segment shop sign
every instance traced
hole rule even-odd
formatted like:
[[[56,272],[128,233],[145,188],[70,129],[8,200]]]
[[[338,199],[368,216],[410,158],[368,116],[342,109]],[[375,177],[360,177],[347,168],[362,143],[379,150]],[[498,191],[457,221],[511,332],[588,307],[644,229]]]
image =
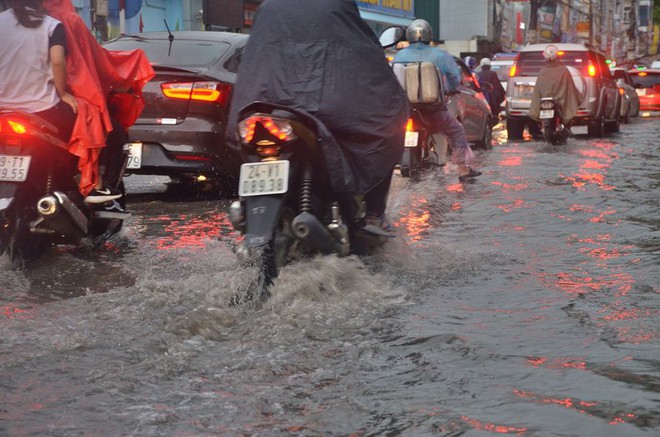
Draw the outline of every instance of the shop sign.
[[[357,6],[361,9],[373,12],[380,13],[402,17],[415,18],[414,11],[414,0],[356,0]]]

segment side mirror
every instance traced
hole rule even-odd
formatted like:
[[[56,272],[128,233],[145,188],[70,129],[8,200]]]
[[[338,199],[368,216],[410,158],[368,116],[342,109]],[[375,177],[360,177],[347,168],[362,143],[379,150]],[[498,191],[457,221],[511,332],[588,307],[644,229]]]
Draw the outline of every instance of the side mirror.
[[[393,26],[385,29],[381,34],[379,38],[379,42],[383,48],[387,48],[395,46],[398,43],[404,40],[405,36],[405,29],[400,26]]]

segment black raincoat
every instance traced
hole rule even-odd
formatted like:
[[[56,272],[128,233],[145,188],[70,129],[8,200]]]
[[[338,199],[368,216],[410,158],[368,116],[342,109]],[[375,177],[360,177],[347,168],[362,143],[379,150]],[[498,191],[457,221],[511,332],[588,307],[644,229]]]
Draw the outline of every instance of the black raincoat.
[[[265,0],[257,11],[251,34],[241,61],[233,93],[227,130],[227,139],[230,145],[238,147],[236,128],[238,112],[250,102],[259,101],[288,106],[313,115],[324,124],[329,132],[321,130],[323,138],[323,151],[327,161],[334,189],[339,192],[365,193],[391,174],[394,166],[399,163],[403,150],[405,127],[408,114],[408,100],[386,60],[384,52],[373,32],[361,18],[354,0]]]

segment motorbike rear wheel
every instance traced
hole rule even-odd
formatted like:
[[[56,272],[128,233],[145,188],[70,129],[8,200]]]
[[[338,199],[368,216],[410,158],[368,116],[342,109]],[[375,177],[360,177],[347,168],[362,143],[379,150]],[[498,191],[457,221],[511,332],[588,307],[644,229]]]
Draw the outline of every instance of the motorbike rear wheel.
[[[44,235],[33,233],[30,230],[30,223],[38,218],[36,211],[26,208],[18,210],[9,209],[2,219],[3,233],[0,237],[0,254],[6,251],[15,267],[23,268],[25,263],[35,260],[45,252],[49,245],[47,240]]]

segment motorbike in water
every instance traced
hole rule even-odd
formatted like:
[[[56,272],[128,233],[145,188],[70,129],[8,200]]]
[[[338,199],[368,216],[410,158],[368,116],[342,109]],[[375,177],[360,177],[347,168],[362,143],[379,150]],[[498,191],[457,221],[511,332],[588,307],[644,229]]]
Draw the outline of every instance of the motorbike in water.
[[[569,132],[562,122],[562,112],[561,105],[553,97],[541,97],[539,117],[541,121],[544,140],[549,144],[556,145],[564,145],[569,135]]]
[[[443,140],[446,155],[446,139],[442,138],[440,134],[432,134],[430,124],[424,117],[423,109],[417,108],[413,105],[411,111],[411,115],[407,122],[406,127],[404,150],[399,168],[402,177],[409,177],[413,180],[418,180],[422,172],[432,166],[436,165],[440,165],[440,157],[438,151],[443,146],[439,144],[439,140]]]
[[[330,172],[323,153],[324,136],[320,132],[324,127],[320,121],[307,113],[283,106],[254,101],[239,112],[238,126],[244,162],[241,167],[239,181],[239,200],[234,201],[229,208],[230,222],[244,236],[235,249],[240,258],[257,268],[256,276],[245,299],[252,302],[265,300],[269,295],[269,287],[277,276],[281,267],[295,260],[315,254],[335,254],[342,257],[351,254],[366,254],[385,243],[391,236],[370,232],[364,229],[365,205],[363,196],[336,192],[332,186]]]
[[[57,137],[57,127],[35,115],[0,107],[0,255],[7,253],[15,265],[21,267],[41,256],[51,245],[64,244],[82,246],[98,243],[119,232],[124,221],[130,214],[95,209],[86,203],[78,187],[78,157],[68,152],[67,145]],[[124,187],[120,174],[118,180],[110,181],[124,195]],[[123,208],[123,196],[118,201]]]

